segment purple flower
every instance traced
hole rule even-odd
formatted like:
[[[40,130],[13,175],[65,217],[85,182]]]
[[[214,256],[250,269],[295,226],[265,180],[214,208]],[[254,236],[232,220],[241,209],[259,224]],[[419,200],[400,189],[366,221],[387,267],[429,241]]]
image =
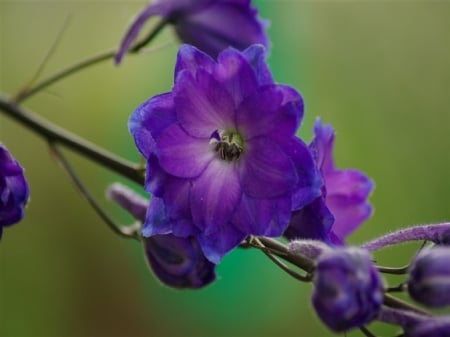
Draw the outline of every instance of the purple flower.
[[[322,125],[321,120],[317,119],[314,129],[315,137],[309,146],[317,165],[320,170],[324,182],[321,195],[307,206],[294,212],[289,226],[284,235],[289,239],[302,238],[322,240],[329,243],[342,244],[345,238],[372,214],[372,208],[367,199],[373,188],[374,184],[368,177],[359,171],[352,169],[339,170],[335,168],[333,159],[334,131],[330,125]]]
[[[213,282],[216,278],[215,271],[215,265],[205,258],[196,239],[192,236],[184,237],[177,237],[171,234],[166,234],[144,238],[144,247],[147,260],[151,268],[160,281],[168,286],[178,288],[201,288]],[[108,197],[116,202],[131,214],[136,219],[142,223],[144,222],[149,202],[123,185],[117,183],[110,186],[107,193]],[[165,221],[165,216],[164,207],[161,200],[157,200],[152,203],[153,208],[152,213],[155,217],[152,221]]]
[[[450,247],[446,246],[438,246],[421,251],[414,260],[409,271],[408,290],[411,297],[415,300],[430,307],[444,307],[450,305]]]
[[[0,143],[0,239],[2,235],[3,227],[10,226],[20,221],[24,215],[24,209],[29,197],[29,188],[24,176],[23,168],[20,165],[12,156],[6,148]]]
[[[365,325],[375,318],[381,309],[383,298],[383,286],[381,278],[377,270],[372,264],[370,255],[367,251],[352,247],[341,247],[326,251],[319,256],[315,273],[312,301],[317,314],[326,325],[333,331],[344,331]]]
[[[258,17],[256,9],[252,7],[249,0],[157,0],[148,5],[134,20],[124,37],[115,59],[117,64],[121,62],[124,55],[131,47],[147,20],[156,15],[161,16],[166,20],[174,25],[175,31],[182,42],[191,44],[215,58],[221,51],[230,46],[242,50],[256,43],[268,46],[268,40],[265,30],[265,24]]]
[[[253,46],[242,52],[229,48],[219,54],[217,63],[205,53],[189,45],[180,47],[175,70],[175,83],[172,91],[152,98],[141,105],[130,118],[129,127],[138,148],[147,161],[146,189],[163,200],[168,221],[155,223],[150,210],[143,228],[144,236],[172,233],[177,236],[195,236],[207,258],[217,264],[224,255],[238,245],[248,235],[280,236],[287,227],[291,210],[310,203],[319,194],[320,178],[308,148],[295,134],[303,115],[303,103],[299,94],[292,88],[274,83],[264,59],[264,49],[260,46]]]

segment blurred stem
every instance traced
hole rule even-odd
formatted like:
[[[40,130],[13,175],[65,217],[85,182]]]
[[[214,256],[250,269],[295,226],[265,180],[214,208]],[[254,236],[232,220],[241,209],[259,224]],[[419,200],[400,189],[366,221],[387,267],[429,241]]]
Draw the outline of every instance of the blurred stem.
[[[117,52],[117,48],[115,48],[87,58],[57,72],[46,79],[36,84],[35,86],[31,87],[26,86],[19,91],[12,99],[12,101],[19,103],[32,96],[48,86],[72,74],[96,64],[108,60],[113,59]],[[157,35],[165,26],[169,21],[166,19],[162,19],[149,33],[146,37],[139,41],[131,47],[128,53],[137,53],[145,46],[154,39]]]
[[[141,185],[144,183],[144,175],[141,166],[137,165],[115,155],[83,139],[76,135],[71,133],[24,109],[7,100],[4,96],[0,94],[0,110],[10,117],[52,143],[59,143],[77,152],[82,155],[107,168]]]
[[[55,143],[49,142],[49,145],[52,151],[62,165],[64,169],[71,179],[75,185],[78,190],[91,206],[100,217],[114,233],[122,237],[130,239],[140,240],[140,236],[138,231],[130,231],[130,228],[126,227],[122,227],[116,224],[107,214],[97,202],[78,176],[73,168],[62,152],[59,148]]]

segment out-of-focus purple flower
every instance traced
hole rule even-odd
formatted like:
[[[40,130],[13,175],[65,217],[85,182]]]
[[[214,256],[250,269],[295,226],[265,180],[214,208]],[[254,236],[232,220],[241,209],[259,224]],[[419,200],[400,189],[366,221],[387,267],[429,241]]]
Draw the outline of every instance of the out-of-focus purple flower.
[[[371,261],[371,257],[367,251],[352,247],[341,247],[323,252],[319,257],[315,273],[312,301],[317,314],[326,325],[333,331],[344,331],[367,324],[376,317],[380,310],[383,300],[383,285],[381,277]]]
[[[144,238],[144,247],[147,260],[152,270],[161,282],[168,286],[178,288],[201,288],[213,282],[216,278],[215,271],[215,265],[205,258],[196,239],[192,236],[184,237],[177,237],[171,234],[165,234]],[[131,214],[136,219],[142,223],[145,221],[145,216],[149,205],[149,201],[143,198],[124,185],[117,183],[110,186],[107,192],[108,197],[116,202]],[[166,221],[164,206],[160,199],[152,203],[153,211],[154,218],[151,221]]]
[[[169,221],[162,223],[146,220],[143,230],[144,236],[172,233],[177,236],[195,236],[207,258],[217,264],[223,256],[238,245],[248,235],[280,236],[286,229],[293,207],[298,208],[309,203],[319,195],[320,177],[308,148],[295,134],[303,115],[303,103],[299,94],[292,88],[274,83],[265,62],[265,54],[262,46],[253,46],[241,52],[229,47],[219,55],[217,61],[192,46],[185,45],[180,48],[175,71],[175,83],[173,91],[153,97],[139,107],[130,118],[129,127],[138,148],[147,160],[146,189],[163,200]],[[148,219],[154,218],[151,211],[147,213]]]
[[[421,322],[411,327],[406,329],[405,337],[450,337],[450,316],[442,316],[440,317],[429,317]]]
[[[450,247],[444,246],[437,246],[421,251],[414,260],[409,271],[408,288],[408,292],[413,299],[421,303],[430,307],[442,307],[450,305]]]
[[[315,137],[309,146],[323,179],[322,194],[310,204],[305,207],[294,212],[289,226],[284,235],[290,239],[300,238],[315,239],[335,244],[342,244],[345,238],[372,214],[372,208],[367,199],[373,189],[374,183],[365,175],[359,171],[352,169],[339,170],[335,168],[333,159],[334,131],[331,125],[322,125],[321,120],[317,119],[314,129]]]
[[[2,235],[3,227],[10,226],[20,221],[24,215],[24,209],[28,200],[29,194],[29,188],[24,175],[23,169],[17,161],[12,156],[6,148],[0,142],[0,239]]]
[[[268,38],[265,31],[266,24],[258,18],[258,11],[251,6],[251,0],[156,0],[147,6],[134,20],[124,37],[115,59],[118,64],[132,45],[147,20],[154,16],[161,16],[173,25],[178,36],[182,42],[191,44],[215,58],[220,52],[228,47],[232,47],[241,50],[257,43],[268,47]]]

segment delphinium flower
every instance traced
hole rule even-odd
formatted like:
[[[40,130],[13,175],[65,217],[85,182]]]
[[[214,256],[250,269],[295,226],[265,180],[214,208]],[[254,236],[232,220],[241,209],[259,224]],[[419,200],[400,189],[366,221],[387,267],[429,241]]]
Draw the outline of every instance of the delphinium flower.
[[[259,19],[257,10],[251,6],[251,0],[156,0],[147,6],[134,20],[123,38],[120,48],[116,56],[116,63],[120,63],[124,55],[130,48],[144,25],[151,17],[160,16],[172,24],[180,40],[195,46],[213,57],[217,56],[219,52],[230,46],[242,50],[253,44],[258,43],[268,47],[268,38],[265,31],[266,24]]]
[[[333,153],[334,139],[334,131],[331,125],[323,125],[320,119],[317,119],[314,129],[315,136],[309,147],[320,170],[324,182],[321,195],[305,207],[294,212],[289,226],[284,235],[290,239],[300,238],[321,240],[328,243],[339,244],[372,214],[372,208],[367,199],[373,188],[374,184],[366,175],[356,169],[336,169],[334,165]]]
[[[29,195],[29,188],[25,178],[23,169],[6,148],[0,142],[0,239],[2,235],[3,228],[10,226],[20,221],[24,215],[24,209],[27,203]]]
[[[408,287],[408,291],[411,297],[415,300],[430,307],[442,307],[450,305],[450,247],[444,246],[438,246],[422,250],[416,257],[411,265],[409,272]]]
[[[184,237],[177,237],[171,234],[157,235],[143,239],[144,241],[145,254],[150,267],[161,282],[168,286],[178,288],[198,288],[206,286],[215,280],[215,265],[205,258],[196,239],[192,236]],[[145,215],[150,202],[134,192],[130,189],[123,185],[117,183],[110,186],[107,192],[107,197],[116,202],[126,210],[141,224],[145,221]],[[162,202],[154,202],[151,207],[163,207]],[[165,214],[157,209],[154,213],[159,214]]]
[[[374,319],[380,311],[383,300],[383,284],[380,275],[372,263],[370,255],[367,251],[353,247],[339,247],[325,251],[318,257],[314,281],[314,289],[312,297],[313,305],[319,317],[331,330],[339,332],[362,326]]]
[[[175,83],[172,91],[151,98],[140,106],[130,118],[129,127],[139,150],[147,160],[146,190],[154,194],[151,203],[162,202],[164,206],[164,217],[159,215],[150,208],[142,232],[146,237],[171,233],[180,237],[194,236],[198,241],[206,257],[217,264],[225,254],[237,246],[249,235],[279,237],[287,227],[292,209],[301,208],[320,194],[321,179],[307,146],[295,135],[303,115],[303,104],[301,96],[291,87],[275,84],[265,61],[265,52],[262,46],[252,46],[242,52],[229,47],[219,55],[216,61],[193,46],[185,45],[180,48],[175,69]]]

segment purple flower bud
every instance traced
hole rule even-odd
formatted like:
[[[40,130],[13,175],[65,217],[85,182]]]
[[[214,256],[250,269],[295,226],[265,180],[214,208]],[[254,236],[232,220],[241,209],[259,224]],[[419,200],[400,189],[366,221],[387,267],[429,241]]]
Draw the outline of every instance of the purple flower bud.
[[[377,270],[372,264],[370,255],[367,251],[352,247],[343,247],[324,252],[319,258],[317,263],[312,300],[315,310],[323,322],[333,331],[344,331],[367,324],[376,317],[380,310],[383,300],[383,287],[382,280]]]
[[[24,212],[24,208],[28,200],[29,194],[29,188],[24,176],[23,169],[4,146],[0,142],[0,237],[1,239],[3,227],[10,226],[18,222],[23,218]]]
[[[160,281],[168,286],[178,288],[199,288],[207,285],[215,280],[215,265],[205,258],[196,239],[191,236],[183,237],[179,237],[172,234],[162,234],[144,238],[144,247],[147,260],[151,268]],[[124,185],[119,183],[115,183],[108,188],[107,195],[110,199],[116,202],[138,220],[142,223],[146,220],[146,211],[149,209],[148,220],[154,224],[160,225],[170,221],[167,217],[165,212],[165,208],[162,200],[154,197],[149,207],[149,202]]]
[[[409,271],[408,290],[411,297],[418,302],[431,307],[442,307],[450,305],[450,247],[436,246],[429,249],[423,250],[419,253],[413,262]]]
[[[129,28],[123,39],[119,50],[116,56],[116,64],[120,63],[124,55],[130,48],[146,22],[153,16],[161,16],[174,25],[177,34],[180,40],[196,47],[215,58],[220,52],[230,46],[242,50],[257,43],[268,47],[268,40],[265,30],[266,24],[260,20],[256,9],[251,6],[250,0],[158,0],[151,3],[139,13]]]
[[[215,265],[205,258],[196,239],[192,236],[185,238],[177,237],[168,233],[167,235],[157,235],[144,239],[145,250],[147,259],[153,271],[164,284],[176,288],[202,288],[215,280]]]
[[[429,317],[428,319],[421,322],[406,330],[405,337],[450,337],[450,316],[443,316],[441,317]]]

